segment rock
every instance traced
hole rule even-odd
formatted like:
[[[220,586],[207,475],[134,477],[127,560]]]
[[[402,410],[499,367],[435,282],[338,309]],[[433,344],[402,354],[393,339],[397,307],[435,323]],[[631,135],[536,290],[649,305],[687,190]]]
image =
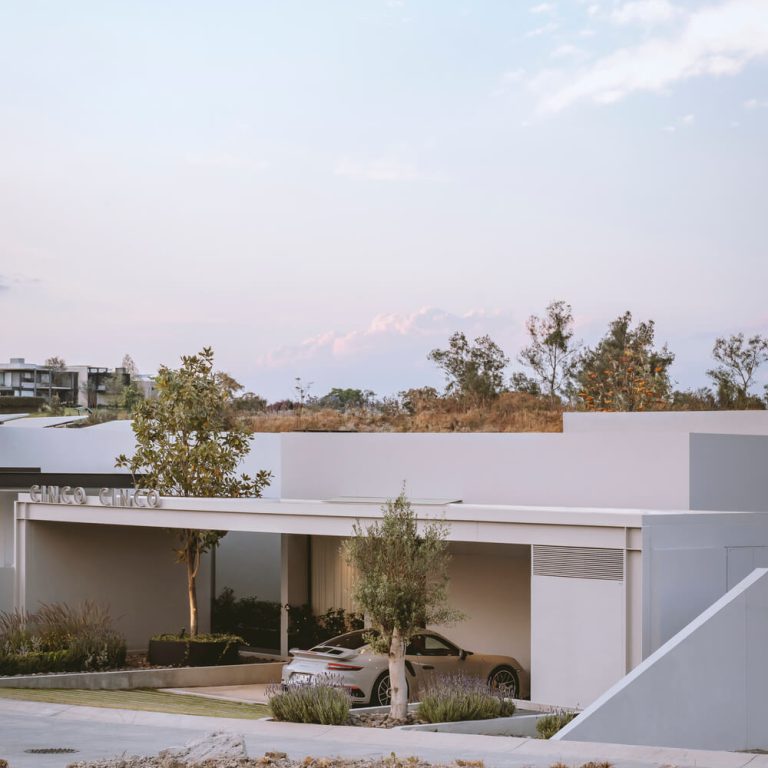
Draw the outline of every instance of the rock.
[[[236,760],[246,758],[247,754],[244,739],[242,735],[222,731],[212,733],[201,739],[191,742],[183,747],[164,750],[158,754],[161,759],[174,761],[189,768],[199,765],[207,761],[214,761]]]

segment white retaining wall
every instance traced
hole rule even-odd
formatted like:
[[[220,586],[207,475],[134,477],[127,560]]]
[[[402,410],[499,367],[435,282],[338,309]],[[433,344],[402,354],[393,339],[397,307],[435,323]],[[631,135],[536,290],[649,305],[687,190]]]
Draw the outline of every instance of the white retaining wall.
[[[765,749],[768,743],[768,569],[757,569],[671,639],[597,700],[553,738],[563,740],[724,750]]]

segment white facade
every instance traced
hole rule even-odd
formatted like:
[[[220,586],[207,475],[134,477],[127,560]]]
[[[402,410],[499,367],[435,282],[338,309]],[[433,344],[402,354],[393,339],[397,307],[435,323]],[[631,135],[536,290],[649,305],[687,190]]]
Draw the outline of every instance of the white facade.
[[[420,516],[442,515],[450,525],[452,602],[468,619],[443,631],[469,650],[513,654],[531,671],[533,700],[563,706],[587,706],[757,566],[768,565],[768,489],[765,472],[768,436],[761,434],[713,434],[690,431],[680,419],[667,432],[634,427],[628,419],[626,431],[588,430],[586,418],[578,430],[557,434],[309,434],[257,435],[244,469],[270,468],[275,477],[267,499],[164,499],[159,510],[102,507],[94,496],[83,507],[34,503],[22,495],[13,520],[7,504],[0,508],[1,598],[11,582],[16,606],[32,608],[39,599],[109,598],[133,645],[141,645],[151,633],[175,630],[184,621],[183,572],[168,553],[167,529],[192,527],[228,530],[220,556],[229,550],[227,584],[217,577],[216,589],[233,585],[240,596],[253,595],[292,604],[310,600],[316,610],[349,606],[352,575],[338,556],[338,541],[351,533],[353,522],[377,519],[381,499],[397,495],[404,481],[410,498],[445,500],[416,506]],[[39,466],[48,471],[113,471],[113,456],[133,448],[127,423],[80,430],[17,430],[18,436],[0,432],[0,466]],[[696,430],[709,427],[708,414],[691,414]],[[12,548],[6,543],[9,529],[16,539]],[[368,504],[349,497],[375,497]]]

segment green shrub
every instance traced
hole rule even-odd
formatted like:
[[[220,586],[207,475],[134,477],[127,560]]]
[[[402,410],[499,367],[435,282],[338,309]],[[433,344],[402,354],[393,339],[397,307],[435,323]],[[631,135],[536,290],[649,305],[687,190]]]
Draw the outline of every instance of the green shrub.
[[[577,716],[578,713],[564,710],[558,710],[539,719],[536,724],[536,729],[540,739],[549,739]]]
[[[42,604],[36,613],[21,611],[0,613],[0,675],[74,671],[95,671],[124,666],[126,654],[125,639],[113,629],[109,610],[87,601],[76,607],[71,607],[65,604]]]
[[[261,600],[256,597],[237,598],[231,588],[225,587],[214,601],[211,620],[215,631],[235,634],[243,637],[248,645],[266,648],[278,648],[281,611],[281,603]],[[331,609],[317,616],[308,605],[292,605],[289,611],[289,646],[307,649],[330,638],[364,626],[362,615],[339,609]]]
[[[275,685],[269,687],[267,691],[270,710],[275,719],[281,721],[330,725],[345,725],[349,720],[351,701],[350,695],[332,675],[322,678],[317,678],[310,683],[303,684]]]
[[[510,716],[515,712],[515,706],[513,702],[504,698],[503,693],[493,689],[484,679],[461,674],[435,676],[423,686],[418,712],[419,718],[431,723],[486,719]]]

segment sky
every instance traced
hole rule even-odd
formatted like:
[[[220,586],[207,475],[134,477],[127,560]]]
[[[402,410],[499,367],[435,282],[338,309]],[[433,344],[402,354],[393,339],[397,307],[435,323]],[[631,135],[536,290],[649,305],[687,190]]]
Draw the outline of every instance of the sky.
[[[764,0],[620,0],[544,2],[472,0],[177,1],[2,0],[0,9],[0,361],[16,355],[38,363],[55,354],[73,364],[118,365],[127,352],[147,374],[209,344],[218,364],[252,391],[274,399],[292,396],[295,376],[312,383],[312,395],[337,387],[369,388],[381,395],[443,381],[426,354],[460,329],[469,337],[490,334],[513,359],[525,340],[525,319],[558,298],[573,304],[578,337],[592,345],[621,312],[656,323],[657,339],[677,353],[672,373],[680,387],[703,386],[717,335],[768,333],[768,195],[768,2]]]

